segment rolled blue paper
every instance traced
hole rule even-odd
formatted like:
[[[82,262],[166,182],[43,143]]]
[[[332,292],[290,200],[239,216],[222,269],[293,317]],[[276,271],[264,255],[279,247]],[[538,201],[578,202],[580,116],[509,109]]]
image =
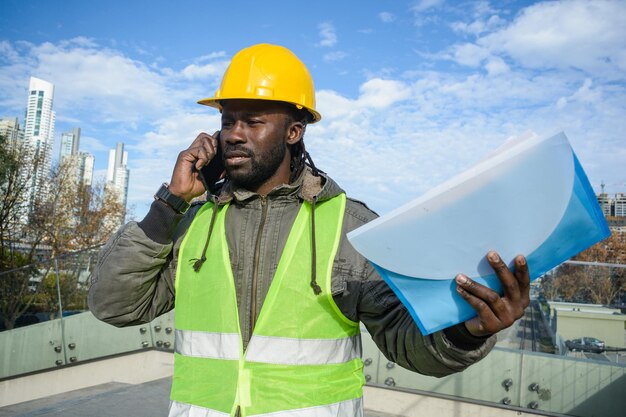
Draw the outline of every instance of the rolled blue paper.
[[[609,229],[588,179],[563,133],[546,140],[540,141],[528,151],[516,156],[512,163],[521,162],[522,166],[510,168],[513,173],[519,175],[517,169],[541,171],[551,160],[546,152],[561,153],[552,161],[564,165],[570,165],[573,169],[562,169],[558,171],[574,177],[569,179],[545,178],[545,182],[556,181],[558,185],[571,184],[565,191],[566,198],[556,212],[559,216],[554,227],[544,221],[541,226],[549,231],[529,231],[526,235],[505,234],[510,231],[505,222],[523,221],[523,228],[534,228],[534,218],[540,219],[543,208],[528,206],[520,208],[531,211],[520,220],[514,213],[504,213],[495,223],[487,216],[476,228],[489,228],[492,223],[496,224],[502,234],[495,237],[508,239],[509,245],[504,249],[481,242],[463,253],[463,246],[469,244],[460,237],[458,246],[447,234],[447,242],[431,235],[425,236],[405,224],[404,228],[392,226],[386,228],[375,225],[361,234],[349,235],[350,242],[365,255],[407,308],[423,334],[429,334],[467,320],[477,315],[475,310],[456,293],[455,273],[463,272],[474,280],[503,294],[501,284],[484,258],[488,249],[496,249],[512,268],[516,240],[526,239],[524,247],[532,281],[568,259],[610,235]],[[398,272],[413,268],[401,256],[383,266],[370,258],[379,258],[385,247],[392,249],[402,243],[410,244],[408,236],[412,233],[414,243],[426,238],[435,251],[440,250],[439,259],[456,256],[467,258],[464,265],[469,271],[458,270],[453,272],[447,271],[449,277],[408,275]],[[525,192],[541,193],[540,199],[547,205],[552,204],[554,194],[546,193],[542,183],[519,185],[507,191],[506,182],[513,181],[504,170],[489,178],[486,182],[452,203],[460,204],[460,208],[443,207],[442,211],[450,214],[479,208],[480,204],[494,204],[525,187]],[[416,252],[409,261],[414,263],[429,262],[433,259],[421,259]],[[385,233],[403,241],[385,242]],[[435,267],[421,268],[417,266],[415,270],[440,271]],[[547,236],[541,241],[536,240],[538,236]],[[434,226],[431,221],[428,226],[432,232]],[[399,214],[406,223],[407,215]],[[485,195],[494,199],[486,202]],[[555,216],[555,210],[551,210],[550,216]],[[434,216],[439,222],[443,219],[439,216]],[[529,176],[534,182],[538,177]],[[423,210],[422,206],[411,210]],[[529,250],[529,243],[534,246]]]

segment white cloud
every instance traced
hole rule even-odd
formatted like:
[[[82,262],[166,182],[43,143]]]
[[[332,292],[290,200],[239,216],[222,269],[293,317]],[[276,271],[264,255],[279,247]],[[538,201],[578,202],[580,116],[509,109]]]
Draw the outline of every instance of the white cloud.
[[[194,61],[197,63],[199,63],[207,61],[211,61],[220,58],[225,58],[226,56],[226,52],[224,51],[216,51],[218,52],[213,52],[209,54],[203,55],[199,57],[197,57]]]
[[[323,57],[324,61],[330,62],[334,61],[338,61],[344,59],[347,55],[345,52],[341,51],[335,51],[327,53]]]
[[[592,88],[593,82],[590,78],[586,78],[580,88],[568,97],[561,97],[558,99],[556,104],[557,108],[562,109],[569,103],[573,103],[577,102],[583,104],[589,104],[598,103],[602,98],[603,94],[601,88]]]
[[[169,178],[177,154],[188,145],[201,130],[219,129],[219,111],[209,108],[199,107],[195,100],[213,94],[228,63],[222,51],[195,58],[194,63],[180,70],[150,66],[129,57],[120,51],[100,46],[85,37],[54,43],[49,42],[36,45],[24,42],[0,42],[0,109],[22,115],[27,93],[28,77],[33,74],[55,84],[54,108],[57,114],[57,137],[67,125],[82,127],[81,149],[96,155],[97,170],[106,165],[107,152],[115,141],[123,141],[129,153],[129,164],[131,171],[129,186],[129,201],[137,205],[140,217],[144,214],[159,183]]]
[[[3,61],[14,62],[19,59],[19,54],[11,44],[7,41],[0,41],[0,57]]]
[[[109,151],[109,146],[105,145],[103,141],[98,139],[91,136],[86,136],[81,134],[80,141],[80,150],[92,153],[98,152]]]
[[[350,98],[330,90],[319,91],[318,104],[324,120],[318,125],[312,125],[307,132],[307,147],[319,167],[327,171],[354,197],[365,201],[380,212],[389,211],[400,203],[408,201],[481,159],[509,137],[531,130],[542,136],[564,129],[593,183],[596,187],[602,178],[602,172],[619,172],[626,157],[626,147],[619,133],[625,131],[626,87],[601,85],[576,73],[553,73],[541,74],[510,67],[498,57],[490,57],[485,65],[490,70],[489,74],[474,73],[466,74],[427,72],[412,75],[413,81],[390,79],[373,79],[361,84],[358,97]]]
[[[419,0],[414,4],[412,8],[411,8],[414,12],[419,13],[441,6],[444,2],[443,0]]]
[[[384,23],[390,23],[394,22],[396,18],[394,14],[389,12],[382,12],[378,14],[379,19]]]
[[[333,47],[337,42],[337,37],[335,29],[333,25],[329,22],[325,22],[318,25],[319,35],[321,39],[317,46],[328,47]]]
[[[451,24],[452,29],[458,32],[465,33],[477,36],[483,33],[491,31],[503,25],[506,22],[497,15],[493,15],[486,19],[480,18],[469,23],[458,21]]]
[[[131,59],[113,50],[94,47],[92,42],[84,38],[77,38],[72,40],[53,44],[48,42],[38,45],[28,45],[23,49],[19,60],[10,62],[2,67],[0,82],[0,89],[11,91],[13,96],[22,106],[29,75],[33,75],[49,81],[55,84],[55,109],[60,113],[75,114],[81,109],[105,121],[134,121],[164,110],[169,106],[159,99],[174,93],[170,91],[163,76],[152,70],[142,63]]]
[[[55,86],[55,97],[54,106],[60,120],[89,119],[109,123],[125,123],[127,128],[169,114],[211,93],[219,82],[220,77],[228,63],[221,52],[199,58],[199,61],[216,60],[205,64],[192,64],[179,71],[151,66],[130,58],[119,51],[99,46],[90,39],[76,38],[55,44],[47,42],[37,45],[22,42],[12,45],[5,42],[0,45],[0,52],[4,58],[0,63],[0,89],[6,99],[0,99],[1,107],[23,109],[29,75],[33,75],[52,82]],[[203,79],[202,84],[190,84],[184,80]]]
[[[612,83],[603,78],[604,71],[591,66],[586,71],[542,71],[559,65],[530,66],[508,50],[507,42],[516,37],[509,31],[530,13],[525,10],[507,27],[486,28],[493,33],[481,37],[474,43],[462,42],[438,54],[466,66],[449,73],[408,67],[398,76],[399,70],[373,67],[361,70],[367,80],[358,84],[358,93],[352,97],[327,88],[317,91],[318,108],[324,120],[307,128],[307,148],[320,168],[326,170],[354,197],[368,201],[377,211],[384,212],[411,199],[483,157],[509,136],[531,130],[543,135],[564,128],[593,183],[609,178],[601,173],[623,171],[626,149],[621,133],[626,131],[626,87],[621,83]],[[22,115],[29,74],[49,75],[57,86],[56,110],[60,120],[74,121],[109,120],[112,131],[83,129],[85,146],[96,152],[116,140],[123,140],[127,145],[131,170],[129,201],[136,205],[138,217],[142,217],[160,183],[169,178],[177,155],[202,131],[212,132],[219,127],[219,113],[214,109],[197,107],[194,100],[210,95],[219,82],[218,65],[226,66],[226,54],[219,52],[188,60],[182,69],[145,65],[116,50],[99,47],[87,38],[64,43],[39,45],[0,42],[0,106],[15,108]],[[331,24],[328,38],[335,45],[337,39]],[[489,21],[486,12],[471,19]],[[604,48],[616,57],[617,46]],[[502,47],[496,47],[497,41],[496,34],[501,35]],[[596,51],[590,51],[591,56],[582,60],[593,61]],[[597,39],[600,48],[604,41]]]
[[[402,82],[393,80],[373,79],[365,82],[359,89],[360,95],[357,101],[358,104],[363,107],[375,109],[382,109],[388,107],[396,102],[404,100],[410,96],[410,89]]]
[[[170,179],[178,154],[189,146],[200,132],[206,132],[212,134],[219,129],[221,117],[218,111],[208,107],[197,110],[189,110],[164,117],[154,122],[154,129],[145,132],[139,140],[127,148],[132,155],[129,159],[129,164],[131,171],[129,195],[129,202],[134,203],[141,211],[137,213],[142,216],[151,201],[151,197],[162,181]]]
[[[203,107],[197,106],[200,108],[194,110],[186,109],[186,111],[166,116],[154,121],[154,128],[144,133],[141,139],[132,147],[144,157],[151,158],[171,158],[174,154],[174,158],[181,151],[187,148],[199,133],[204,131],[211,134],[220,128],[221,118],[218,110],[208,107]]]
[[[471,43],[466,43],[453,46],[451,51],[453,60],[458,63],[464,65],[475,67],[479,66],[484,59],[488,58],[490,54],[488,49],[479,46]]]
[[[485,65],[485,68],[490,76],[494,76],[506,73],[510,70],[509,66],[502,59],[498,57],[491,57]]]
[[[567,104],[567,98],[563,97],[561,97],[557,100],[556,104],[556,108],[559,110],[562,110]]]
[[[209,63],[201,65],[192,64],[186,67],[182,70],[182,74],[185,78],[190,79],[214,78],[222,76],[229,64],[229,61],[218,61],[220,62]]]
[[[356,99],[349,99],[331,90],[322,90],[317,92],[318,109],[322,115],[324,120],[335,120],[340,119],[351,120],[360,118],[369,113],[382,110],[387,108],[410,97],[411,93],[411,87],[402,82],[395,80],[387,80],[378,78],[374,78],[367,81],[360,86],[359,90],[360,94]]]
[[[623,17],[626,13],[626,2],[572,0],[570,1],[542,2],[528,7],[522,11],[508,27],[481,38],[478,43],[487,48],[493,53],[505,54],[527,68],[556,68],[560,69],[575,68],[600,76],[623,80],[626,69],[626,26],[623,21]]]

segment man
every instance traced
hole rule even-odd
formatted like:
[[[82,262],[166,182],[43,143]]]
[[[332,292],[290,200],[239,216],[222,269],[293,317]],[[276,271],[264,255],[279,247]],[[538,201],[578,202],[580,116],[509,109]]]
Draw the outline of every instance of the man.
[[[424,374],[441,376],[460,371],[485,356],[495,343],[494,334],[519,319],[528,303],[529,276],[524,258],[518,256],[514,273],[492,252],[488,257],[506,291],[503,297],[459,274],[456,289],[479,313],[467,322],[424,337],[405,308],[372,267],[346,240],[346,233],[376,217],[364,204],[348,199],[329,177],[318,171],[304,147],[303,138],[307,124],[321,120],[315,106],[313,83],[307,69],[292,52],[282,47],[262,44],[243,49],[234,57],[215,96],[199,102],[220,109],[222,116],[220,135],[202,133],[178,157],[170,183],[159,190],[148,214],[141,222],[126,224],[103,249],[92,279],[89,306],[97,317],[118,327],[147,322],[172,309],[176,298],[176,350],[170,416],[249,416],[281,412],[285,416],[362,416],[362,387],[364,381],[360,356],[359,322],[363,323],[385,356],[404,367]],[[189,206],[189,202],[206,191],[199,169],[220,156],[225,164],[225,182],[206,203]]]

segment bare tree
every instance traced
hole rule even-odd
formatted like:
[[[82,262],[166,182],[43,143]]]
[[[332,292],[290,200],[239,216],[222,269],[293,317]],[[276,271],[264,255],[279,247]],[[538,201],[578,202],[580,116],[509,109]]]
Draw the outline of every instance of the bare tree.
[[[81,185],[75,196],[76,199],[73,205],[74,211],[74,218],[78,220],[74,233],[74,238],[71,243],[71,247],[82,248],[89,247],[105,243],[112,234],[118,229],[121,222],[125,215],[125,209],[118,197],[111,193],[107,192],[104,182],[99,182],[91,186]]]
[[[37,268],[23,268],[35,261],[36,252],[44,237],[44,232],[29,221],[29,194],[33,192],[32,187],[35,173],[44,162],[42,154],[33,152],[28,145],[22,142],[10,143],[6,137],[0,137],[0,302],[0,310],[5,328],[13,328],[15,322],[35,299],[37,287],[33,292],[33,279],[37,273]],[[37,195],[38,190],[34,190]]]
[[[53,168],[49,178],[41,182],[40,188],[36,191],[37,199],[29,199],[28,194],[32,192],[33,176],[44,158],[30,152],[27,144],[9,145],[6,140],[0,139],[0,196],[2,200],[0,210],[0,308],[5,328],[13,328],[17,319],[34,303],[41,302],[43,307],[50,304],[50,300],[57,298],[56,289],[51,289],[49,276],[52,262],[40,263],[41,267],[18,268],[35,263],[37,253],[44,252],[48,259],[102,243],[116,230],[120,223],[117,219],[124,218],[124,208],[118,199],[106,192],[103,183],[98,183],[93,186],[82,184],[71,164],[66,161]],[[59,274],[68,297],[77,286],[76,280],[68,277],[67,270]],[[31,154],[30,158],[23,157]]]
[[[621,268],[597,265],[588,265],[588,266],[565,264],[560,266],[550,279],[542,281],[543,292],[550,300],[559,296],[568,301],[590,302],[596,304],[612,304],[620,293],[626,290],[626,268]],[[626,234],[615,230],[611,236],[577,255],[573,259],[578,261],[621,264],[626,263]]]

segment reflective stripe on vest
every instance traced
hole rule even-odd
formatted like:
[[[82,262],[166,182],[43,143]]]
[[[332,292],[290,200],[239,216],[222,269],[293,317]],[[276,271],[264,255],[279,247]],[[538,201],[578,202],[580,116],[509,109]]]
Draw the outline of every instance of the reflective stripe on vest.
[[[363,412],[362,397],[357,399],[349,400],[337,403],[320,406],[263,414],[264,417],[325,417],[346,416],[363,417]],[[169,417],[228,417],[229,414],[197,406],[172,401],[170,404],[170,412]],[[254,417],[250,414],[249,417]]]
[[[323,292],[316,297],[311,288],[311,205],[303,203],[292,227],[246,352],[243,352],[238,315],[236,294],[224,226],[228,206],[219,207],[207,253],[207,260],[199,272],[193,271],[192,266],[201,253],[206,239],[213,207],[209,202],[199,211],[187,232],[178,257],[176,285],[176,337],[175,370],[172,387],[170,416],[220,416],[233,415],[239,406],[242,417],[279,414],[282,416],[360,416],[363,380],[361,346],[358,323],[352,322],[340,312],[331,295],[331,279],[333,262],[340,242],[345,203],[344,194],[315,206],[316,230],[317,280]]]
[[[238,333],[214,333],[194,331],[176,330],[175,335],[175,349],[176,353],[187,356],[191,356],[218,359],[239,360],[239,349],[240,337]]]
[[[356,359],[361,357],[361,339],[359,335],[338,339],[305,339],[273,337],[254,335],[249,342],[245,357],[246,361],[291,365],[319,365],[341,363]],[[176,330],[176,352],[182,355],[209,358],[239,360],[239,334],[210,333],[206,332]]]

